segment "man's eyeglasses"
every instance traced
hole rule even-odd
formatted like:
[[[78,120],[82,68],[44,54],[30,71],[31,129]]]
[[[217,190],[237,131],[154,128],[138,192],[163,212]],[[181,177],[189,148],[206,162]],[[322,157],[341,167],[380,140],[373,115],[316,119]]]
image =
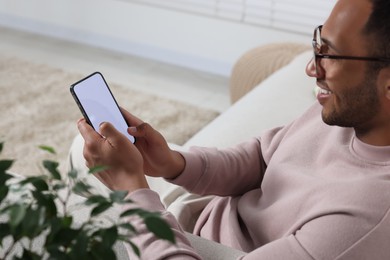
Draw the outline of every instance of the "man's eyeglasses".
[[[322,25],[321,25],[316,28],[315,27],[312,44],[314,53],[314,62],[316,71],[318,74],[318,65],[320,60],[325,58],[326,59],[336,59],[354,60],[371,61],[386,62],[390,62],[390,58],[372,57],[350,56],[334,55],[322,54],[321,52],[323,48],[323,41],[321,37],[321,35]]]

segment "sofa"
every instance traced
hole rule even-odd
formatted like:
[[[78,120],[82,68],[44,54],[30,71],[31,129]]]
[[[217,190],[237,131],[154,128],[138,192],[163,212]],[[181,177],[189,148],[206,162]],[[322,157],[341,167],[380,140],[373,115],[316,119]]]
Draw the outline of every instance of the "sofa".
[[[236,63],[232,71],[230,81],[230,91],[232,106],[200,131],[184,144],[185,148],[195,145],[224,147],[233,145],[253,136],[259,135],[263,130],[286,124],[298,116],[315,101],[315,80],[305,74],[306,65],[313,55],[309,47],[305,45],[280,43],[268,45],[251,50],[243,55]]]

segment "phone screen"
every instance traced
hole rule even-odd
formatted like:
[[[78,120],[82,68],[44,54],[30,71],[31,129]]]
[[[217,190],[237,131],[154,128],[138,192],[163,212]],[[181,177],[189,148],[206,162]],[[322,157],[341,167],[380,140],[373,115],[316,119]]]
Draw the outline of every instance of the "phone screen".
[[[71,85],[71,92],[83,115],[89,124],[98,132],[99,127],[102,122],[109,122],[119,131],[127,137],[133,143],[135,142],[135,138],[127,133],[128,126],[119,108],[117,103],[101,73],[96,72]]]

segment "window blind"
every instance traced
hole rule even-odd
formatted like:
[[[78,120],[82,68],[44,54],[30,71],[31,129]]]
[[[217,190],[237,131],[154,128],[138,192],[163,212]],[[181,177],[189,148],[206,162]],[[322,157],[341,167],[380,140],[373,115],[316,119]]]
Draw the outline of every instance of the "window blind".
[[[210,16],[217,19],[223,19],[231,21],[276,29],[289,31],[307,34],[311,34],[314,27],[324,22],[337,0],[316,0],[312,1],[302,0],[122,0],[124,1],[164,8],[200,15]]]

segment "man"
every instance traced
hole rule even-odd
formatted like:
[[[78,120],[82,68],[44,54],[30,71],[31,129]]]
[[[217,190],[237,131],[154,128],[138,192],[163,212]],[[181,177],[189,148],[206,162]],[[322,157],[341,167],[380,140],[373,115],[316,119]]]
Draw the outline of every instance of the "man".
[[[198,259],[199,257],[189,245],[176,221],[162,206],[158,194],[149,189],[145,174],[162,177],[200,195],[217,195],[204,209],[198,219],[194,231],[198,235],[247,252],[243,259],[390,259],[388,240],[390,233],[390,58],[390,40],[390,23],[387,19],[390,8],[389,0],[339,0],[325,24],[315,30],[313,44],[315,55],[307,66],[306,74],[316,78],[319,87],[318,102],[299,118],[285,127],[272,129],[260,136],[230,149],[193,148],[188,152],[171,151],[162,136],[150,126],[123,110],[124,115],[130,125],[129,132],[137,138],[136,146],[132,144],[108,123],[102,124],[100,130],[105,139],[98,134],[82,119],[77,124],[85,141],[84,154],[88,166],[109,165],[110,169],[96,176],[111,189],[130,191],[129,197],[144,208],[163,212],[175,232],[178,242],[176,246],[157,240],[141,226],[135,241],[148,256],[172,259]]]

